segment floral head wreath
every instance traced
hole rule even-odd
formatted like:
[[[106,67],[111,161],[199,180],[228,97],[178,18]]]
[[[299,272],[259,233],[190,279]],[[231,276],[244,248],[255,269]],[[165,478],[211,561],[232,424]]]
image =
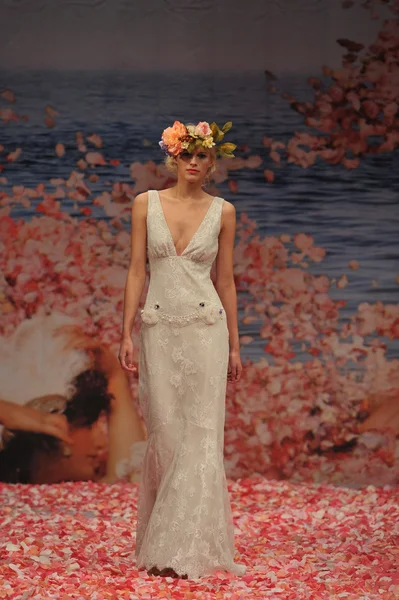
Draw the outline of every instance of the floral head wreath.
[[[163,131],[161,140],[158,145],[170,156],[177,157],[182,151],[187,151],[191,153],[197,148],[211,148],[216,146],[216,151],[219,156],[234,158],[233,152],[237,147],[234,143],[225,142],[221,143],[225,134],[232,128],[232,122],[225,123],[221,129],[218,126],[214,121],[210,126],[207,122],[200,122],[196,125],[186,125],[176,120],[171,128],[169,127]]]

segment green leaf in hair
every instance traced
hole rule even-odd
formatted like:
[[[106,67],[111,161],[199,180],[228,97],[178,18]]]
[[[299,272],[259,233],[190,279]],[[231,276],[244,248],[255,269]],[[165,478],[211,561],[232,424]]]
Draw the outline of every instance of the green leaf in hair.
[[[222,128],[222,130],[225,134],[226,133],[232,128],[232,122],[230,121],[228,122],[226,122]]]
[[[227,153],[233,152],[236,148],[237,147],[235,144],[228,142],[224,142],[224,143],[220,145],[220,149],[224,152],[229,152]]]

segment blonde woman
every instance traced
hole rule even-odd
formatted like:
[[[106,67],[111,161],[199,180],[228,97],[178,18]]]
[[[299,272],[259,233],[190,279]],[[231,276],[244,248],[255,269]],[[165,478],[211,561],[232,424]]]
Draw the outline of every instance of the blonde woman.
[[[147,257],[150,265],[150,283],[141,317],[139,371],[139,397],[148,432],[148,445],[144,460],[139,496],[136,544],[137,565],[152,574],[186,578],[199,578],[220,569],[243,575],[245,567],[234,562],[234,530],[223,460],[226,382],[239,380],[242,368],[239,349],[236,292],[233,275],[233,251],[235,235],[235,210],[233,205],[219,197],[211,197],[202,187],[214,168],[217,153],[229,157],[236,146],[222,141],[232,124],[227,122],[221,130],[215,123],[184,124],[177,121],[164,131],[160,145],[167,154],[166,164],[177,174],[177,183],[173,188],[137,195],[132,210],[132,233],[131,260],[126,283],[122,339],[119,356],[122,367],[133,374],[138,368],[133,363],[132,327],[145,281]],[[213,262],[216,267],[215,285],[210,276]]]

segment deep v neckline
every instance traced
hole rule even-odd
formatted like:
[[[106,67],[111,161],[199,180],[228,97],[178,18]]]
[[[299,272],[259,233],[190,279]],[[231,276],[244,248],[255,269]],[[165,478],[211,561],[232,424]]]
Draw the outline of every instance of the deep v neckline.
[[[214,196],[203,218],[198,227],[194,233],[192,237],[182,252],[178,255],[171,231],[167,222],[158,190],[155,190],[159,205],[163,220],[170,240],[172,246],[174,250],[174,254],[176,257],[180,257],[184,255],[191,245],[207,219],[208,215],[216,200],[216,196]]]

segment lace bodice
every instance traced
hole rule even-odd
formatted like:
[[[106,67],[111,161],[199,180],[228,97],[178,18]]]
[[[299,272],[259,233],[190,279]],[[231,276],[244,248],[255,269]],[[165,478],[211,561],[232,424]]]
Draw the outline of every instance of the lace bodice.
[[[147,221],[147,249],[150,266],[151,279],[145,304],[144,310],[158,306],[158,310],[164,314],[175,316],[183,316],[192,314],[197,312],[202,302],[219,306],[220,300],[210,278],[210,271],[218,251],[218,237],[220,229],[223,199],[218,197],[214,198],[204,218],[189,243],[181,254],[177,254],[171,234],[165,218],[158,192],[152,189],[149,193],[149,199]]]

